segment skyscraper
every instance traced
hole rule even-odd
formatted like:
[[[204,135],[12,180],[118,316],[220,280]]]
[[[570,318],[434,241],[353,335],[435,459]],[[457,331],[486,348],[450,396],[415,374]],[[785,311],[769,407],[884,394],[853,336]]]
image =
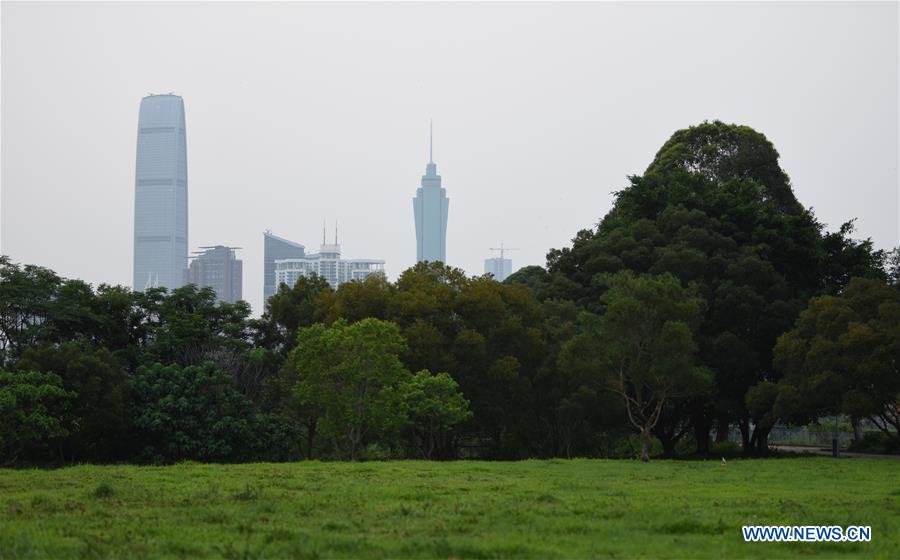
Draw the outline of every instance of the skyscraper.
[[[166,94],[143,97],[140,107],[137,142],[135,190],[133,284],[135,291],[157,286],[172,289],[182,286],[188,257],[188,213],[185,115],[183,101],[180,96]]]
[[[441,185],[441,178],[436,172],[436,165],[433,161],[433,136],[431,136],[429,162],[426,166],[426,173],[421,180],[421,187],[417,189],[417,196],[413,199],[417,246],[417,261],[437,261],[446,262],[446,236],[449,200],[446,196],[446,191]]]
[[[493,258],[485,259],[484,264],[484,272],[492,274],[495,280],[502,283],[506,278],[512,274],[512,259],[502,258]]]
[[[275,264],[275,259],[302,259],[305,255],[305,246],[301,244],[278,237],[267,230],[264,233],[264,295],[263,306],[277,290],[278,284],[276,283]]]
[[[235,303],[242,298],[242,261],[236,258],[235,251],[236,247],[217,246],[201,247],[201,251],[192,259],[189,267],[185,274],[185,282],[200,287],[210,287],[216,292],[217,300],[229,303]]]

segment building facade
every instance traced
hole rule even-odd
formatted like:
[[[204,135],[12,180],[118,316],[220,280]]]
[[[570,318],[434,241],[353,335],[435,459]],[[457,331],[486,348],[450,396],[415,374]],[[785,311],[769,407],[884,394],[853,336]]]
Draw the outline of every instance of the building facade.
[[[502,283],[506,278],[512,274],[512,260],[505,258],[490,258],[484,260],[484,272],[492,274],[495,280]]]
[[[371,259],[353,259],[347,260],[341,259],[341,252],[339,243],[327,244],[323,243],[318,253],[311,253],[302,258],[275,259],[275,277],[276,285],[283,283],[289,286],[294,286],[300,277],[309,277],[315,274],[327,280],[333,289],[337,289],[341,284],[352,281],[363,280],[373,274],[384,274],[384,261]]]
[[[301,244],[276,236],[268,230],[264,232],[264,297],[263,304],[265,305],[269,298],[276,293],[278,285],[276,281],[275,266],[276,259],[303,259],[305,256],[305,246]]]
[[[185,283],[194,284],[199,287],[210,287],[216,292],[217,300],[222,302],[235,303],[242,298],[242,260],[236,259],[235,248],[218,245],[220,246],[202,247],[203,251],[197,252],[190,262],[190,266],[185,272]]]
[[[153,287],[176,288],[182,286],[188,259],[188,197],[185,114],[183,99],[179,96],[168,94],[144,96],[140,106],[137,143],[135,188],[133,274],[133,288],[138,291]]]
[[[421,184],[413,201],[416,237],[417,243],[417,261],[440,261],[446,263],[446,238],[449,203],[445,190],[442,186],[441,176],[436,173],[436,165],[433,161],[433,142],[430,148],[430,161],[426,166],[426,174],[421,177]]]

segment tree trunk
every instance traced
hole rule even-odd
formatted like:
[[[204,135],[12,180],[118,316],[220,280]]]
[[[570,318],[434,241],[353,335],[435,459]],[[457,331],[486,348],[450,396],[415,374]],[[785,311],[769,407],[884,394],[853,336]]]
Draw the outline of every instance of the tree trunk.
[[[675,451],[676,441],[672,437],[656,435],[659,438],[663,448],[663,456],[666,458],[675,458]]]
[[[694,433],[696,444],[696,450],[698,455],[707,455],[709,452],[709,439],[710,423],[707,415],[703,413],[693,415],[692,421],[694,428]]]
[[[716,436],[715,440],[717,444],[728,440],[729,434],[730,422],[725,418],[719,418],[717,423],[716,432]]]
[[[316,433],[318,418],[308,418],[306,423],[307,431],[307,456],[308,460],[312,460],[314,453],[314,442]]]
[[[747,455],[751,454],[751,442],[749,424],[749,420],[745,417],[740,420],[740,428],[742,440],[742,449],[744,454]]]
[[[771,428],[764,428],[758,425],[754,431],[754,437],[756,440],[756,451],[757,455],[762,457],[767,456],[769,452],[768,443],[768,436]]]
[[[641,442],[641,462],[649,462],[650,459],[649,452],[651,440],[651,436],[650,431],[646,428],[642,428],[640,436]]]
[[[860,420],[858,417],[851,417],[851,422],[854,434],[854,441],[858,443],[862,440],[862,433],[861,429]]]

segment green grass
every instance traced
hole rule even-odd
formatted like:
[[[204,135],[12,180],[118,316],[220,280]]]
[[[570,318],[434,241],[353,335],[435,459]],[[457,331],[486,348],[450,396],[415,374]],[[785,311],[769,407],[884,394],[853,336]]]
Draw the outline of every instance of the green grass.
[[[0,470],[0,558],[143,558],[147,557],[290,558],[362,557],[521,558],[653,557],[674,558],[788,557],[803,556],[900,558],[900,462],[886,460],[798,458],[788,459],[690,462],[657,461],[646,465],[635,461],[563,460],[513,462],[402,462],[211,465],[189,463],[166,467],[80,466],[55,470]],[[744,543],[740,532],[743,524],[836,525],[872,525],[872,543]]]

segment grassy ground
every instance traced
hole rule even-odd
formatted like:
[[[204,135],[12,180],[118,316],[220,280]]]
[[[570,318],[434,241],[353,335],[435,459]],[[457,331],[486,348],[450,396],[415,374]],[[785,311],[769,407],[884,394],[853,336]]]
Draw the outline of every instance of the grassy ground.
[[[0,558],[167,557],[281,558],[358,557],[440,557],[444,558],[529,557],[660,557],[667,558],[724,557],[853,556],[900,558],[900,466],[893,460],[807,458],[786,459],[691,462],[656,461],[647,465],[632,461],[558,460],[505,463],[467,462],[439,463],[416,462],[320,463],[221,465],[183,464],[167,467],[83,466],[54,470],[0,470]],[[872,525],[872,543],[744,543],[740,532],[743,524],[838,525]]]

